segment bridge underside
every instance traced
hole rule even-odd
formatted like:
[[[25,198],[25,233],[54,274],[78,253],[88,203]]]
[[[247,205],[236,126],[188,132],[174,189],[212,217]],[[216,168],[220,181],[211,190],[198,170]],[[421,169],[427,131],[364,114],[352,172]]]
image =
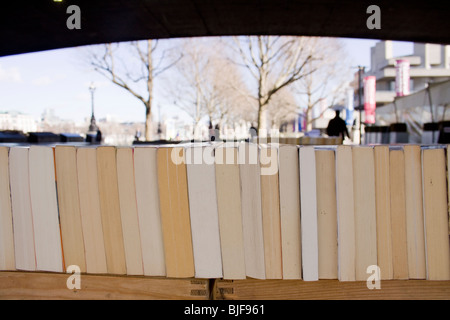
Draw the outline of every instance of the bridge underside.
[[[305,0],[150,0],[93,0],[65,1],[40,0],[25,3],[18,1],[3,1],[0,5],[0,56],[90,44],[145,39],[203,36],[240,35],[299,35],[398,40],[450,44],[450,23],[448,5],[445,1],[405,1]],[[366,22],[370,15],[366,11],[371,4],[377,4],[381,10],[381,29],[367,29]],[[74,4],[80,8],[81,29],[68,30],[66,23],[71,14],[67,12],[67,8]]]

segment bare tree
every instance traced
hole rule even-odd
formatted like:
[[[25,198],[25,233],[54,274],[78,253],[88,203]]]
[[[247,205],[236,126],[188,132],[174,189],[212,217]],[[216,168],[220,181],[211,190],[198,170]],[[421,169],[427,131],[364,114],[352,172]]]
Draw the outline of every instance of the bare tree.
[[[227,60],[222,54],[223,50],[219,50],[214,53],[213,59],[214,63],[210,66],[208,80],[205,87],[205,105],[207,114],[211,122],[219,123],[222,127],[225,124],[231,124],[237,120],[245,117],[245,108],[248,101],[247,99],[250,93],[236,65]],[[222,48],[223,44],[219,43],[214,44],[216,48]],[[208,99],[209,96],[213,99]]]
[[[159,40],[150,40],[143,41],[138,41],[125,43],[105,44],[97,46],[93,50],[89,50],[89,56],[90,64],[101,74],[118,86],[126,90],[141,102],[145,108],[145,140],[152,140],[152,122],[151,117],[152,113],[153,91],[154,81],[156,77],[176,64],[181,58],[181,56],[167,58],[168,54],[168,49],[164,50],[158,55],[158,59],[154,61],[154,56],[158,48]],[[120,50],[122,46],[124,50]],[[126,51],[126,59],[124,56]]]
[[[206,103],[210,109],[214,103],[215,97],[215,93],[208,85],[209,68],[213,63],[211,56],[206,47],[203,39],[198,39],[190,38],[184,40],[179,48],[184,52],[185,58],[183,62],[177,65],[175,69],[177,76],[172,88],[172,95],[177,99],[176,104],[182,109],[187,112],[194,122],[194,127],[196,127],[201,119],[207,114]]]
[[[312,129],[312,123],[323,115],[326,110],[335,105],[335,103],[342,99],[347,88],[347,84],[352,74],[350,71],[350,65],[346,59],[346,55],[343,47],[338,39],[328,38],[316,38],[311,38],[309,49],[310,54],[316,58],[306,62],[305,69],[308,73],[301,80],[297,82],[291,87],[292,91],[298,98],[300,106],[303,111],[308,131]]]
[[[287,87],[282,89],[273,97],[269,103],[269,112],[270,122],[273,127],[279,128],[283,123],[294,120],[297,118],[299,112],[298,107],[294,95],[291,90]]]
[[[175,67],[176,75],[171,74],[170,80],[170,87],[167,94],[171,99],[176,98],[175,104],[192,118],[194,125],[194,132],[201,120],[205,118],[214,124],[222,124],[234,118],[241,103],[240,98],[240,93],[233,89],[235,85],[241,86],[241,90],[245,90],[244,85],[235,65],[226,60],[221,53],[222,43],[216,38],[189,38],[183,40],[179,48],[184,53],[185,58]]]
[[[234,62],[246,68],[253,81],[255,89],[255,93],[253,96],[257,103],[257,127],[260,134],[266,131],[269,102],[276,93],[314,71],[314,69],[305,69],[306,65],[315,58],[308,49],[310,38],[304,37],[266,36],[246,36],[244,37],[234,37],[235,50],[240,58],[239,60],[232,58]]]

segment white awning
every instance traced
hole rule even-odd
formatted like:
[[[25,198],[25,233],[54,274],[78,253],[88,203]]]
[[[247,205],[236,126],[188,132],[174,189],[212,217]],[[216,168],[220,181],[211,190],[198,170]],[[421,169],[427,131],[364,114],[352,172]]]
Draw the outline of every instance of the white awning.
[[[450,103],[450,80],[442,82],[438,83],[430,83],[428,88],[414,93],[407,96],[400,97],[396,97],[393,103],[388,104],[382,107],[376,108],[376,114],[383,115],[390,114],[394,115],[396,109],[399,114],[409,108],[422,107],[430,107],[430,100],[429,93],[431,96],[431,102],[434,107],[439,106],[444,106]]]

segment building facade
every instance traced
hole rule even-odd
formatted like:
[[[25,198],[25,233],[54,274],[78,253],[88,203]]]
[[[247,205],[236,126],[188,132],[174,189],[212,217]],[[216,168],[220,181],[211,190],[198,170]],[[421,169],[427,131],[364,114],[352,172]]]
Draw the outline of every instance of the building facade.
[[[0,112],[0,130],[12,130],[21,131],[25,133],[37,131],[38,123],[34,117],[30,115],[23,114],[15,111],[9,112]]]
[[[450,79],[450,45],[445,45],[425,43],[413,43],[413,53],[410,55],[394,57],[393,52],[393,45],[392,41],[381,41],[371,48],[371,64],[370,69],[363,73],[362,79],[368,76],[376,76],[376,104],[377,108],[393,102],[396,95],[396,68],[397,60],[403,60],[408,61],[410,66],[409,73],[410,80],[409,85],[410,94],[425,89],[429,83],[441,82]],[[355,101],[355,106],[359,106],[358,89],[358,73],[355,73],[353,84]],[[364,81],[361,81],[362,86]]]

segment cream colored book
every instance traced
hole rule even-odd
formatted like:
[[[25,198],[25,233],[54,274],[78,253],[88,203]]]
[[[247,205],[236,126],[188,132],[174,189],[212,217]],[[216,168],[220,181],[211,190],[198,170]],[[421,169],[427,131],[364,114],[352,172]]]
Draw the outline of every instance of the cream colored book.
[[[301,233],[300,210],[300,192],[299,167],[298,148],[294,145],[280,145],[279,150],[279,184],[280,206],[282,256],[283,279],[302,279],[301,256]]]
[[[406,214],[407,247],[408,265],[408,269],[409,279],[426,279],[425,249],[424,229],[423,210],[422,185],[421,166],[421,149],[419,145],[406,145],[403,147],[405,162],[405,192]]]
[[[14,240],[12,215],[11,206],[11,198],[9,172],[9,147],[0,147],[0,270],[15,270]]]
[[[374,169],[374,156],[373,147],[353,147],[353,174],[354,186],[355,234],[356,254],[355,258],[356,264],[356,281],[366,281],[368,277],[367,267],[377,265],[377,247],[376,224],[375,178]]]
[[[122,226],[125,255],[128,276],[129,275],[143,275],[143,266],[141,242],[138,215],[137,211],[136,192],[134,170],[133,148],[129,147],[118,147],[116,152],[117,166],[117,175],[119,196],[120,210]]]
[[[390,170],[390,192],[391,228],[392,244],[393,266],[393,279],[408,279],[408,265],[407,244],[406,221],[406,209],[405,186],[405,170],[403,149],[393,148],[390,151],[390,162],[389,166]]]
[[[317,281],[319,276],[318,255],[318,232],[317,209],[316,169],[315,151],[313,146],[303,146],[299,148],[300,191],[301,217],[301,224],[302,264],[303,280],[308,281]]]
[[[448,196],[448,205],[450,209],[450,170],[448,169],[447,170],[447,180],[448,186],[447,184]],[[449,168],[450,168],[450,153],[449,155],[450,149],[450,145],[447,145],[446,150],[447,164],[447,168]],[[450,235],[450,210],[449,211],[448,223],[448,227],[449,237]]]
[[[33,221],[33,227],[35,240],[36,260],[36,269],[40,271],[63,272],[63,262],[61,236],[58,214],[57,193],[55,180],[54,151],[52,147],[44,146],[31,146],[29,152],[29,170],[30,192]]]
[[[64,261],[67,266],[76,265],[79,267],[81,272],[86,272],[85,248],[82,229],[78,183],[77,169],[76,146],[55,146],[55,160],[57,183],[58,201],[62,243],[64,250]]]
[[[187,174],[189,198],[190,218],[192,234],[192,239],[195,269],[195,278],[222,278],[222,261],[220,243],[218,213],[214,159],[214,148],[211,146],[190,146],[185,148],[187,163]]]
[[[425,236],[426,268],[426,280],[450,280],[450,254],[448,228],[448,215],[446,181],[446,166],[444,148],[429,149],[425,147],[422,151],[422,171],[423,193],[423,207]]]
[[[319,279],[338,279],[338,246],[337,223],[336,183],[335,153],[334,150],[319,149],[315,150],[316,170],[317,206],[318,243],[318,273]]]
[[[126,261],[123,237],[123,232],[121,218],[117,175],[116,148],[111,146],[101,146],[97,148],[97,167],[100,207],[105,248],[105,252],[107,265],[107,272],[111,274],[127,274]]]
[[[161,218],[165,252],[165,260],[167,276],[179,278],[186,277],[193,277],[195,274],[189,211],[188,192],[184,147],[162,147],[157,149],[158,180],[160,200]]]
[[[143,147],[135,147],[134,152],[134,167],[135,173],[136,195],[139,223],[141,242],[144,276],[166,276],[163,239],[161,221],[158,185],[157,156],[157,147]]]
[[[283,279],[281,232],[280,210],[279,189],[278,164],[278,149],[269,145],[262,145],[260,151],[261,173],[261,191],[262,207],[263,229],[264,248],[265,258],[265,273],[267,279]]]
[[[335,156],[336,160],[336,193],[337,215],[338,243],[338,279],[341,281],[355,281],[355,225],[353,189],[353,170],[352,147],[342,145],[337,147]]]
[[[242,219],[243,239],[244,243],[246,275],[251,278],[262,279],[266,278],[264,255],[263,223],[261,201],[261,171],[259,155],[259,148],[257,144],[249,143],[243,143],[238,146],[239,164],[239,168],[241,187]]]
[[[100,206],[100,201],[98,181],[97,162],[96,148],[92,147],[82,147],[77,149],[77,168],[78,190],[80,205],[80,211],[82,226],[82,230],[85,247],[86,271],[90,274],[105,274],[108,272],[107,267],[104,238]]]
[[[31,204],[29,178],[29,147],[15,147],[10,149],[9,156],[9,167],[11,195],[11,203],[13,223],[14,246],[15,254],[15,264],[17,270],[32,271],[36,271],[36,262],[34,236],[32,211]]]
[[[223,270],[223,279],[246,279],[246,272],[242,220],[241,194],[240,173],[238,161],[238,151],[237,147],[231,146],[218,146],[215,150],[215,159],[216,183],[219,219],[219,224]]]
[[[391,215],[391,194],[390,171],[390,154],[388,145],[380,145],[374,147],[375,183],[376,211],[377,245],[377,261],[381,271],[381,280],[388,280],[393,279],[394,272],[393,263],[392,238]]]

